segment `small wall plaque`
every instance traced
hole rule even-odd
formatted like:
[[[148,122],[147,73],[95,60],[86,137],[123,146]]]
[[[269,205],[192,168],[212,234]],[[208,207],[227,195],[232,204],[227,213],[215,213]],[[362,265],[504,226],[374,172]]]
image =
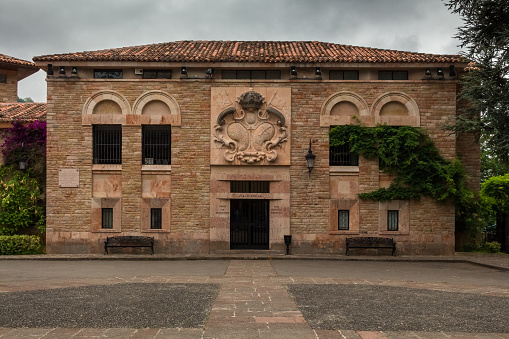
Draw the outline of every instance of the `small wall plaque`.
[[[75,188],[79,187],[79,169],[60,169],[59,172],[59,187],[61,188],[66,187],[70,187]]]

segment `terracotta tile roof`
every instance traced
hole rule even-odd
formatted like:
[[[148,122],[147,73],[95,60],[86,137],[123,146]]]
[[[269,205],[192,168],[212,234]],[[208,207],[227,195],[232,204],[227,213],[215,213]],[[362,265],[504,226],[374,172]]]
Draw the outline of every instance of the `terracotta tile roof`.
[[[287,41],[179,41],[139,46],[75,53],[48,55],[34,57],[33,61],[111,61],[168,62],[261,62],[274,63],[311,62],[315,63],[338,62],[365,62],[369,63],[382,62],[409,62],[442,63],[465,62],[464,58],[458,55],[439,55],[360,47],[321,42]]]
[[[0,54],[0,63],[4,63],[14,65],[27,66],[32,67],[36,67],[34,63],[32,62],[19,59],[2,54]]]
[[[11,122],[19,120],[22,122],[31,122],[35,120],[46,121],[46,103],[0,103],[0,122]]]

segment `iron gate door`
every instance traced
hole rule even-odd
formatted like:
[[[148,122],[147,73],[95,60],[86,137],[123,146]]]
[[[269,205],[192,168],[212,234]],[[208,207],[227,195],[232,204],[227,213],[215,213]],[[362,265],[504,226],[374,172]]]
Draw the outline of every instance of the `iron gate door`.
[[[239,199],[232,199],[230,202],[230,249],[269,249],[269,200]]]

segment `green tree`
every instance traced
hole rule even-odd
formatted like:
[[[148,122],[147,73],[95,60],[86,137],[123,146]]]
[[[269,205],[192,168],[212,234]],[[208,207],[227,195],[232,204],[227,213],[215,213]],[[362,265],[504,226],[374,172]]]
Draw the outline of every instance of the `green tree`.
[[[30,97],[22,98],[18,97],[18,102],[21,103],[32,103],[35,101]]]
[[[509,2],[505,0],[450,0],[445,3],[452,12],[461,15],[464,24],[459,28],[456,36],[461,42],[461,47],[466,49],[463,55],[472,62],[468,72],[462,79],[460,97],[468,102],[467,106],[458,117],[456,125],[451,128],[457,132],[474,133],[478,139],[483,139],[485,168],[508,168],[509,164],[509,24]],[[489,162],[501,162],[498,165]]]

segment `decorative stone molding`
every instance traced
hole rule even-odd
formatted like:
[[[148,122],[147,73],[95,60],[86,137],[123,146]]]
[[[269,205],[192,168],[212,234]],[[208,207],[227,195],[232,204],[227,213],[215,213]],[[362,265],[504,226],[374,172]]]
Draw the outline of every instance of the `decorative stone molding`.
[[[368,106],[362,97],[352,92],[345,91],[339,92],[332,95],[325,101],[321,108],[320,123],[321,128],[330,126],[351,124],[355,118],[353,116],[360,118],[367,117],[370,115]],[[353,108],[354,114],[349,110],[342,115],[340,110],[336,116],[334,113],[334,108],[337,108],[345,103],[349,103]]]
[[[383,94],[376,99],[372,107],[372,114],[375,118],[375,124],[386,124],[392,126],[401,126],[405,125],[419,127],[420,125],[420,112],[417,103],[408,95],[402,92],[389,92]]]
[[[176,126],[181,126],[181,113],[180,108],[176,100],[168,93],[161,91],[149,91],[138,97],[133,106],[133,115],[151,115],[151,121],[147,122],[147,124],[154,123],[155,120],[160,121],[165,124],[170,124]],[[159,103],[163,104],[161,109],[154,113],[147,111],[147,109],[151,104]]]
[[[82,113],[83,115],[88,114],[94,114],[94,109],[96,105],[103,101],[109,100],[115,102],[120,107],[122,114],[126,115],[130,113],[130,106],[126,98],[119,93],[114,91],[100,91],[91,96],[85,103]]]
[[[274,105],[274,100],[277,96],[276,90],[268,102],[264,96],[258,92],[250,89],[239,96],[235,102],[231,102],[227,107],[222,109],[215,119],[213,127],[213,139],[215,144],[219,145],[224,159],[227,164],[261,164],[274,163],[283,147],[289,136],[288,132],[287,117]]]

